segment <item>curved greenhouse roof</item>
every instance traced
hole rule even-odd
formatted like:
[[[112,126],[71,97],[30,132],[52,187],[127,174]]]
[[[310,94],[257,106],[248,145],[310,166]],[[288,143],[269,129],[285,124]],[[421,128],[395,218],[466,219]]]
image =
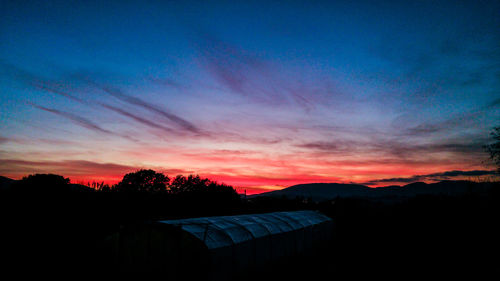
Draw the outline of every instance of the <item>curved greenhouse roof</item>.
[[[113,236],[112,243],[116,262],[126,272],[133,271],[149,273],[159,273],[166,278],[174,279],[188,275],[216,280],[229,280],[253,270],[263,269],[276,262],[303,254],[311,253],[328,243],[332,237],[333,223],[331,219],[317,211],[294,211],[230,216],[210,217],[158,221],[124,228]]]
[[[256,214],[232,216],[209,217],[173,220],[159,221],[158,223],[166,224],[176,226],[200,239],[210,249],[230,246],[250,240],[272,235],[289,232],[308,227],[325,222],[331,221],[331,219],[320,213],[315,211],[296,211],[294,212],[279,212],[260,214]]]

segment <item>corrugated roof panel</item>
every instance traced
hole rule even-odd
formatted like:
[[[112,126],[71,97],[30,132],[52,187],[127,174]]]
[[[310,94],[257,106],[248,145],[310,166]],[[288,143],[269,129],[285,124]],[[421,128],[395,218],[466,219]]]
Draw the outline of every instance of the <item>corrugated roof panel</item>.
[[[233,241],[231,237],[226,232],[216,228],[212,226],[212,227],[207,228],[206,233],[203,238],[199,239],[203,241],[209,249],[223,247],[233,245]]]
[[[251,233],[254,238],[257,238],[267,236],[271,234],[271,233],[267,227],[261,223],[255,220],[255,218],[249,215],[244,215],[246,216],[242,216],[235,219],[238,223],[244,227]]]
[[[290,226],[291,227],[295,230],[309,226],[309,223],[300,223],[297,219],[292,216],[291,216],[284,212],[279,214],[279,219],[280,219],[287,222]]]
[[[252,218],[254,221],[268,230],[270,234],[277,234],[283,232],[282,228],[277,224],[276,224],[274,220],[270,220],[268,217],[267,219],[262,217],[256,216]]]
[[[249,231],[243,226],[236,223],[235,222],[225,218],[218,220],[214,220],[214,225],[218,227],[219,227],[220,230],[225,232],[229,236],[230,236],[233,243],[239,243],[252,239],[253,237]]]

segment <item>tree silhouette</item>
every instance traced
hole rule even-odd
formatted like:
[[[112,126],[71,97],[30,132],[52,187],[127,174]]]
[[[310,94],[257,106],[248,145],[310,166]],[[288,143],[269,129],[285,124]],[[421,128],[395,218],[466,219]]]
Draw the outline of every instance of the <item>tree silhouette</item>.
[[[181,175],[177,175],[172,181],[170,187],[170,191],[175,194],[177,193],[194,192],[199,192],[204,191],[211,182],[208,178],[203,179],[198,175],[195,176],[190,174],[187,178]]]
[[[189,197],[192,199],[202,199],[207,202],[210,201],[214,204],[226,204],[232,202],[239,202],[240,198],[235,189],[231,186],[220,184],[207,178],[202,178],[198,175],[190,175],[187,177],[181,175],[177,175],[172,181],[169,187],[170,193]]]
[[[71,191],[70,183],[70,179],[59,175],[51,174],[35,174],[24,177],[20,181],[16,183],[15,187],[16,191],[34,194],[49,193],[63,193]]]
[[[149,169],[144,169],[131,173],[126,174],[123,178],[122,181],[117,184],[116,189],[117,191],[126,192],[162,192],[167,190],[167,186],[169,183],[170,179],[162,173],[158,173],[153,170]]]
[[[494,141],[494,142],[486,146],[486,148],[490,155],[490,159],[496,164],[499,172],[500,172],[500,125],[499,127],[495,127],[490,134]]]

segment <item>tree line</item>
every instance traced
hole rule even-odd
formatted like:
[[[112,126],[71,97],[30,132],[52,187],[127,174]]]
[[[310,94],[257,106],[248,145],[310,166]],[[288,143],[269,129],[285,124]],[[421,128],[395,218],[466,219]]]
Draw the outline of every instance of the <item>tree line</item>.
[[[87,185],[88,189],[83,188],[83,185],[70,185],[70,179],[59,175],[51,174],[35,174],[24,177],[20,180],[13,184],[12,189],[24,193],[63,193],[73,191],[88,191],[109,192],[132,193],[165,194],[179,195],[188,193],[192,194],[209,193],[224,193],[238,196],[237,192],[232,186],[221,183],[218,183],[207,178],[203,178],[198,175],[190,175],[188,176],[178,175],[172,178],[159,172],[149,169],[142,169],[131,173],[127,173],[120,182],[114,185],[110,185],[102,183],[92,182]]]

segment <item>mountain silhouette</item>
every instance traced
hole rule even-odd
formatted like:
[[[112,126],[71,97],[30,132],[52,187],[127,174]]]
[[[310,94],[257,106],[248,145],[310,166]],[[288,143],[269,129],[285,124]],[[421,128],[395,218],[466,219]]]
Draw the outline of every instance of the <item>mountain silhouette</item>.
[[[396,200],[409,198],[419,195],[458,195],[473,191],[480,192],[484,191],[490,188],[493,183],[479,183],[467,181],[442,181],[440,182],[428,184],[423,182],[417,182],[401,186],[392,186],[373,188],[364,185],[352,184],[326,183],[316,183],[295,185],[281,190],[272,191],[255,195],[249,196],[249,198],[261,197],[265,196],[272,197],[285,197],[291,199],[299,197],[309,198],[316,202],[334,199],[338,197],[347,198],[357,198],[392,199]]]
[[[15,180],[2,176],[0,176],[0,190],[4,190],[8,189]]]
[[[284,197],[289,199],[302,198],[311,199],[317,202],[335,199],[336,197],[345,198],[364,198],[386,200],[398,200],[410,198],[419,195],[460,195],[469,192],[484,192],[490,189],[494,184],[489,182],[453,181],[446,180],[440,182],[428,184],[423,182],[418,182],[412,183],[402,186],[395,185],[373,188],[364,185],[356,184],[324,183],[299,184],[282,189],[248,196],[248,198],[265,197]],[[15,183],[20,182],[0,175],[0,191],[9,189],[16,186]],[[96,190],[84,185],[70,183],[67,188],[72,192],[91,192]]]
[[[363,197],[371,195],[371,188],[363,185],[351,184],[327,183],[313,183],[311,184],[302,184],[296,185],[280,190],[272,191],[251,196],[249,196],[250,198],[263,196],[280,197],[286,197],[290,199],[299,197],[310,198],[315,201],[320,201],[332,199],[338,197]]]

